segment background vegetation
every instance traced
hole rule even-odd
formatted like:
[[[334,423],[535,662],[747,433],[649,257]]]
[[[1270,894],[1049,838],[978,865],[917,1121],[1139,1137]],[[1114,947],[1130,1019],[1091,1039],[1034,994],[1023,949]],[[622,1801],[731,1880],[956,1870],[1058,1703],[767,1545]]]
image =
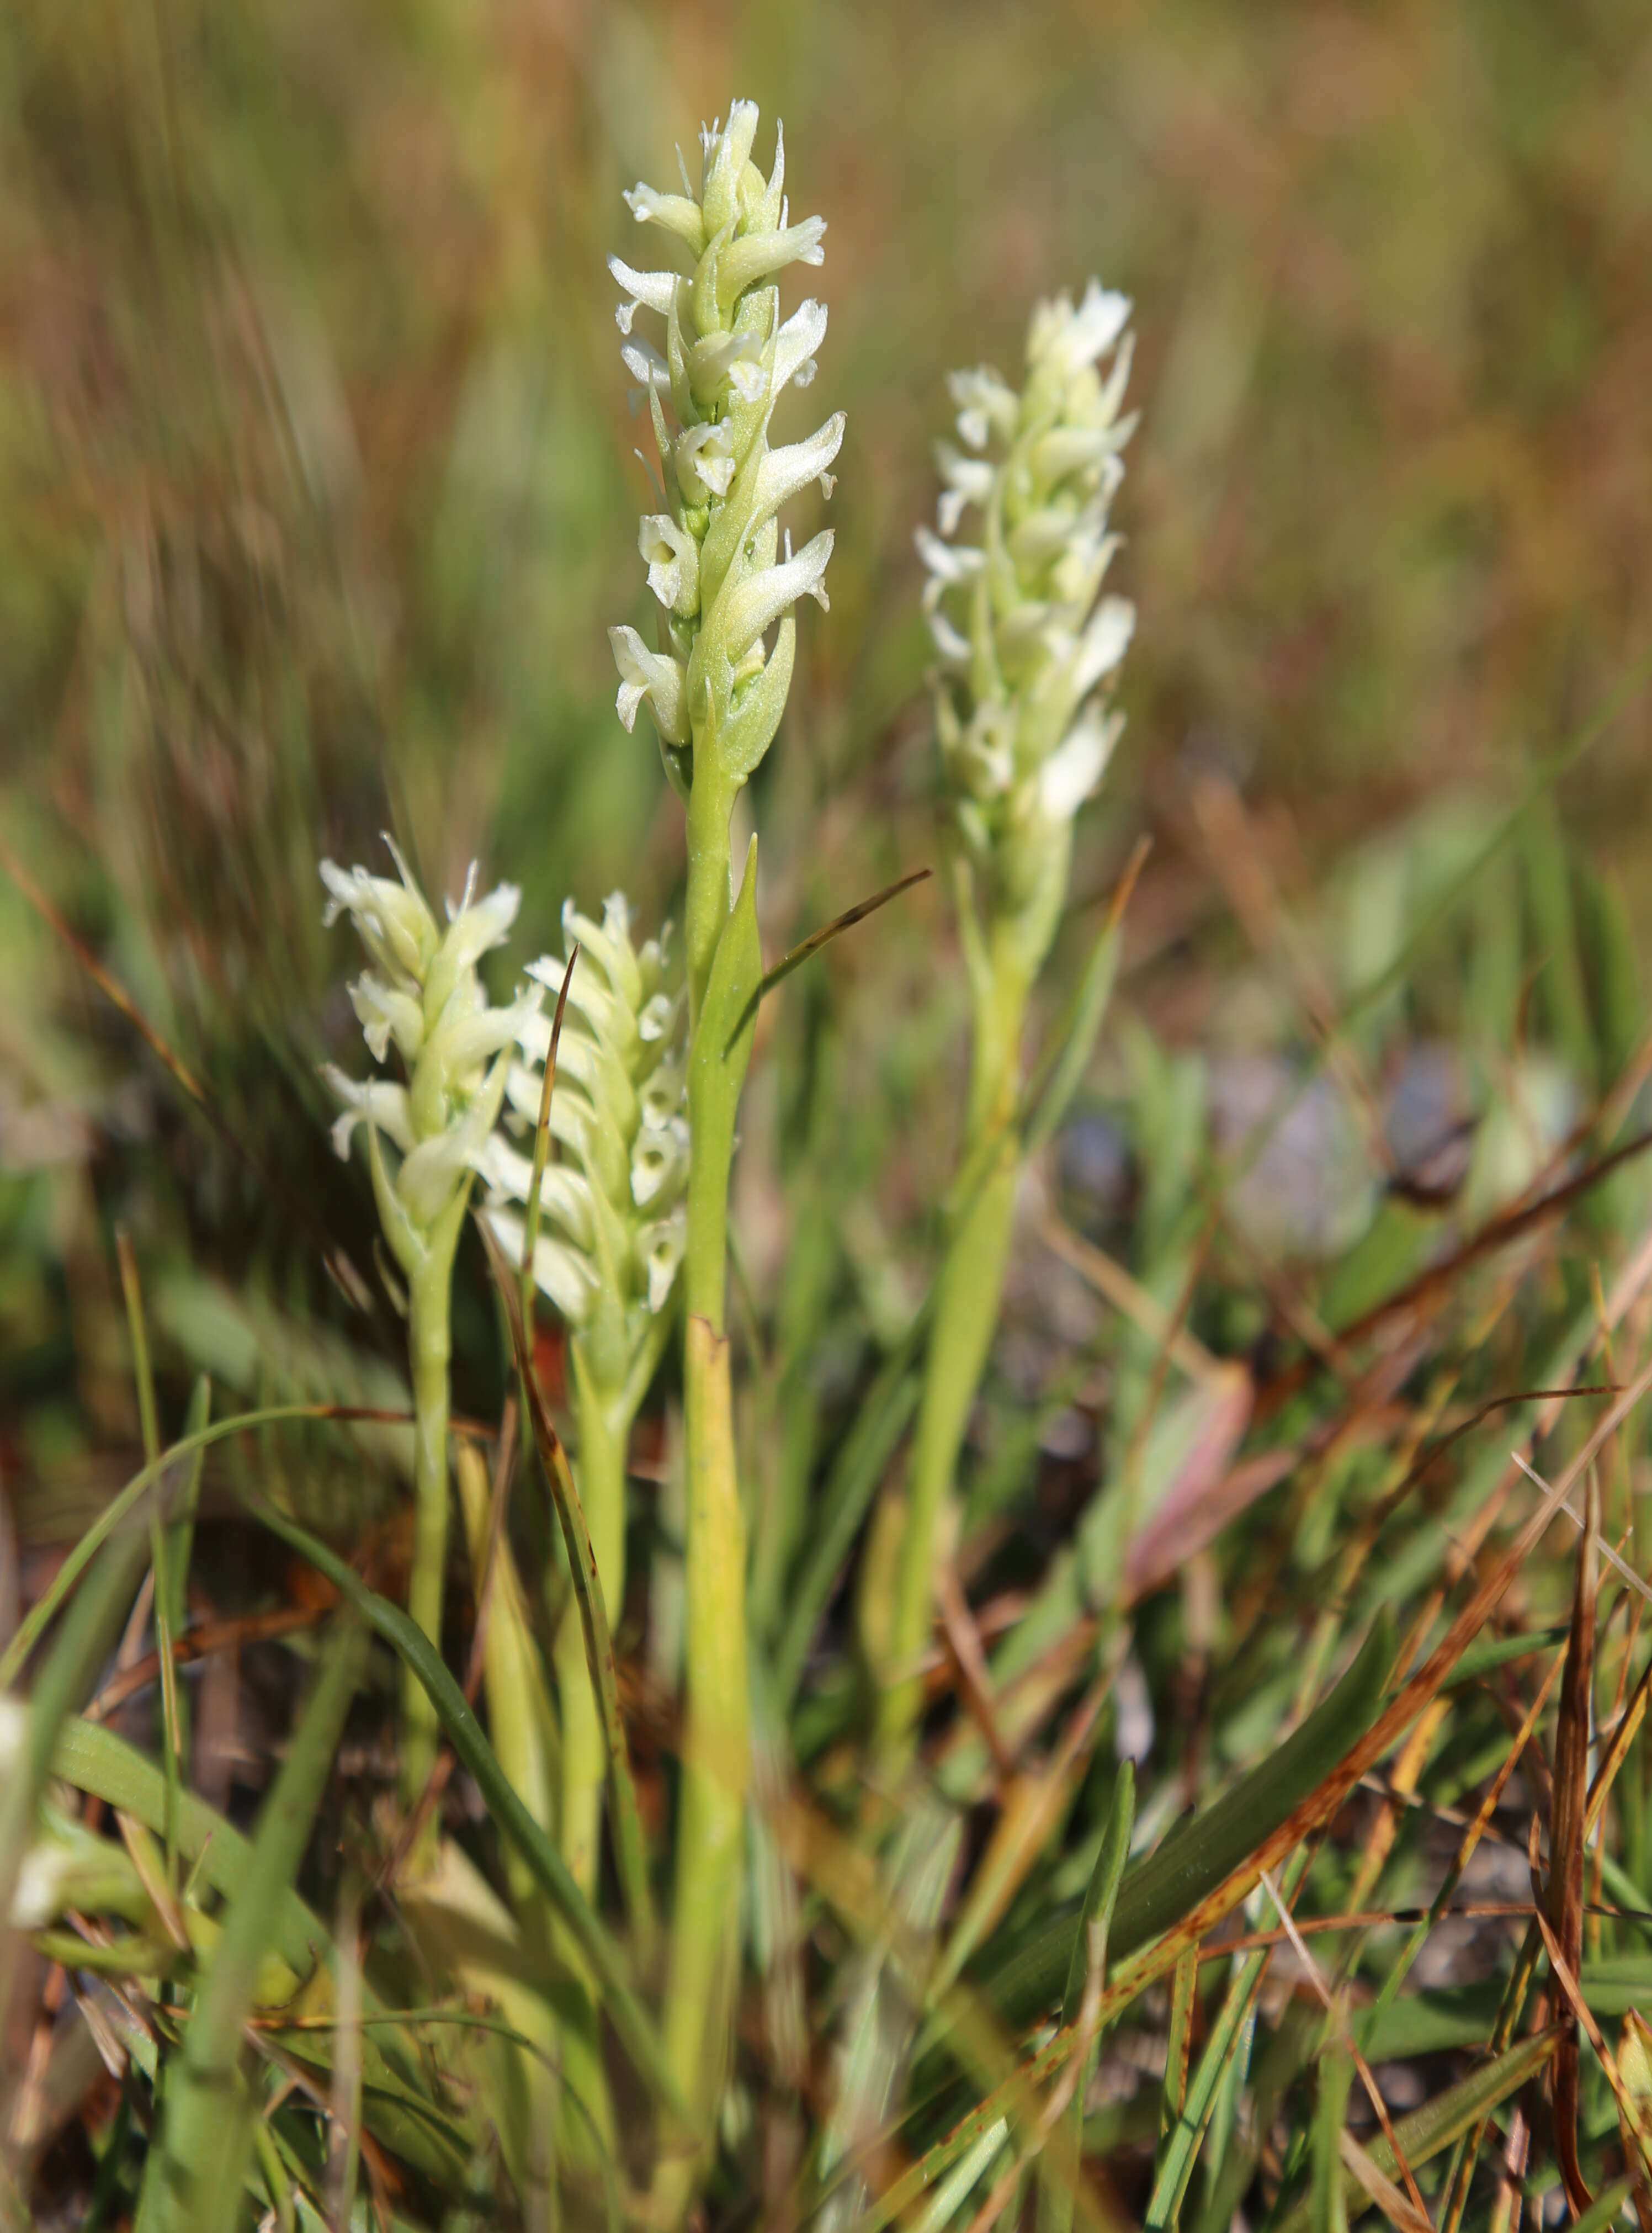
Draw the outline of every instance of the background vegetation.
[[[1143,413],[1115,512],[1141,627],[1122,676],[1129,727],[1082,835],[1047,1028],[1141,835],[1154,844],[1127,917],[1124,967],[1101,1050],[1024,1204],[1009,1306],[976,1425],[955,1554],[959,1626],[939,1657],[926,1760],[959,1868],[927,1909],[902,1909],[984,1991],[995,1949],[1067,1916],[1115,1801],[1119,1761],[1140,1762],[1146,1840],[1265,1756],[1387,1607],[1419,1650],[1482,1580],[1534,1492],[1506,1476],[1525,1390],[1632,1383],[1646,1344],[1642,1162],[1581,1183],[1646,1123],[1649,721],[1639,664],[1652,640],[1652,47],[1645,11],[1626,1],[995,8],[91,4],[23,1],[0,27],[0,1639],[146,1453],[116,1227],[140,1266],[164,1439],[180,1432],[196,1375],[239,1402],[404,1403],[400,1325],[387,1306],[360,1166],[329,1156],[316,1064],[354,1038],[345,957],[321,928],[316,854],[373,858],[390,826],[434,894],[478,856],[525,889],[515,960],[554,940],[564,895],[590,908],[617,882],[650,924],[680,902],[680,820],[643,739],[614,717],[607,625],[641,617],[634,535],[641,485],[611,322],[610,252],[631,238],[619,193],[736,91],[784,116],[792,172],[829,222],[830,342],[810,402],[847,411],[829,614],[800,628],[798,681],[751,811],[763,832],[769,957],[903,869],[935,859],[933,759],[912,528],[931,506],[946,366],[1017,358],[1030,301],[1096,270],[1136,302]],[[742,1429],[780,1540],[758,1538],[777,1651],[811,1605],[810,1555],[844,1480],[843,1453],[922,1301],[955,1141],[965,999],[940,881],[836,943],[766,1010],[746,1102],[735,1226],[751,1396]],[[247,1826],[287,1744],[308,1637],[328,1598],[234,1499],[257,1488],[399,1597],[406,1585],[405,1453],[393,1429],[275,1430],[228,1442],[210,1461],[192,1585],[196,1619],[230,1622],[193,1677],[194,1783]],[[1502,1599],[1498,1624],[1545,1637],[1547,1658],[1436,1693],[1408,1749],[1315,1828],[1319,1914],[1424,1905],[1558,1649],[1577,1574],[1562,1521]],[[741,2097],[711,2206],[779,2224],[817,2201],[819,2122],[875,1927],[795,1840],[777,1879],[809,1924],[796,1970],[755,1956]],[[1337,2222],[1342,2038],[1287,1949],[1246,2089],[1213,2113],[1194,2204]],[[868,1666],[876,1662],[881,1472],[799,1631],[797,1707],[777,1754],[809,1806],[855,1824]],[[1164,2184],[1178,2046],[1221,2036],[1219,1992],[1147,2002],[1106,2057],[1086,2129],[1096,2207],[1135,2219]],[[668,1385],[639,1429],[634,1590],[619,1634],[648,1806],[668,1807],[673,1396]],[[1480,1918],[1433,1934],[1408,1986],[1444,1995],[1385,2083],[1396,2116],[1476,2070],[1525,1917]],[[119,2090],[66,2054],[62,2085],[13,2126],[40,2223],[126,2206]],[[392,1683],[376,1659],[358,1695],[302,1883],[328,1916],[393,1846]],[[1525,1824],[1549,1823],[1565,1749],[1551,1693],[1481,1868],[1481,1901],[1532,1907]],[[479,1251],[467,1245],[456,1300],[456,1409],[491,1431],[509,1378]],[[75,2031],[68,1976],[37,1949],[12,2001],[3,2056],[16,2089]],[[1637,1739],[1610,1813],[1597,1905],[1651,1908],[1647,1780]],[[1602,1600],[1597,1738],[1605,1742],[1640,1676],[1634,1589]],[[1353,2007],[1395,1975],[1409,1924],[1331,1939],[1324,1957]],[[1607,1533],[1633,1563],[1645,1429],[1631,1424],[1603,1475]],[[1634,2150],[1585,2047],[1584,2152],[1597,2185]],[[1609,1396],[1551,1404],[1537,1463],[1558,1475],[1604,1413]],[[438,2224],[465,2178],[406,2175],[406,2222]],[[486,1804],[463,1773],[448,1789],[450,1826],[490,1858]],[[1596,1919],[1596,1965],[1648,1960],[1638,1925]],[[994,2189],[994,2155],[950,2206],[966,2224]],[[456,1571],[452,1663],[461,1672],[472,1600]],[[940,2111],[894,2143],[901,2161],[941,2132]],[[153,1750],[156,1695],[120,1725]],[[1532,2179],[1556,2191],[1535,2106]],[[554,1396],[559,1351],[548,1318],[539,1355]],[[393,1963],[393,1903],[368,1909]]]

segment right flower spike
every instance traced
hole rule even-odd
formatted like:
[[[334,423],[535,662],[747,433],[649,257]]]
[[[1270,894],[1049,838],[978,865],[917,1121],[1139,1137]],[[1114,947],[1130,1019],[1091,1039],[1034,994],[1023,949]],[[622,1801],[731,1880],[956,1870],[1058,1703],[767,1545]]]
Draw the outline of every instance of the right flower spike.
[[[1118,539],[1109,529],[1109,503],[1122,477],[1122,451],[1135,422],[1120,413],[1132,355],[1128,300],[1092,281],[1076,307],[1066,294],[1036,307],[1028,333],[1026,386],[1019,394],[987,368],[949,375],[961,446],[936,445],[942,481],[936,532],[920,527],[916,540],[929,575],[923,602],[941,665],[933,680],[947,794],[989,921],[1017,928],[1022,967],[1035,972],[1049,946],[1064,896],[1072,817],[1099,784],[1123,719],[1106,706],[1107,684],[1130,640],[1135,614],[1128,601],[1099,593]],[[969,506],[980,511],[979,541],[972,545],[953,540]]]

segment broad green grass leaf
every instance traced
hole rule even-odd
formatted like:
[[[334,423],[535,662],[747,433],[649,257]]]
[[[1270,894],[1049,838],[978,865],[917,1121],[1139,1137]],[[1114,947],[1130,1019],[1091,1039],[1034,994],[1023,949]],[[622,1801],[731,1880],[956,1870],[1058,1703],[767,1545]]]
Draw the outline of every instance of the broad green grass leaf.
[[[1385,1617],[1380,1619],[1338,1685],[1290,1738],[1213,1805],[1170,1833],[1154,1853],[1138,1861],[1124,1874],[1109,1936],[1110,1951],[1122,1958],[1170,1928],[1237,1869],[1312,1793],[1366,1731],[1376,1715],[1394,1660],[1392,1626]],[[1052,2006],[1065,1981],[1071,1952],[1073,1916],[1070,1911],[1049,1921],[985,1982],[1005,2019],[1027,2022]]]

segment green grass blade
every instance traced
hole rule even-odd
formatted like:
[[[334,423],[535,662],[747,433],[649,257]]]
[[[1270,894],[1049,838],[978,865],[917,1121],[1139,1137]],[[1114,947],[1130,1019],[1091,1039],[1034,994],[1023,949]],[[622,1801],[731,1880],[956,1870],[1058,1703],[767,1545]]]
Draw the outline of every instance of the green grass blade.
[[[920,1387],[913,1368],[927,1313],[920,1313],[900,1345],[883,1364],[828,1475],[811,1519],[813,1543],[792,1593],[774,1657],[774,1683],[783,1707],[793,1699],[819,1618],[890,1458],[915,1409]]]
[[[155,1501],[151,1506],[149,1526],[153,1575],[152,1620],[159,1668],[163,1753],[168,1794],[167,1819],[164,1835],[168,1885],[175,1887],[177,1879],[177,1819],[182,1794],[182,1751],[176,1665],[172,1652],[174,1585],[170,1579],[169,1534]],[[160,1438],[153,1370],[137,1259],[127,1228],[116,1229],[117,1253],[129,1329],[145,1460],[151,1465],[160,1457]]]
[[[430,1696],[457,1756],[473,1778],[495,1821],[522,1854],[603,1988],[608,2011],[640,2074],[667,2107],[681,2113],[654,2030],[632,1990],[623,1953],[589,1904],[551,1840],[535,1821],[507,1779],[472,1709],[433,1646],[403,1611],[372,1590],[318,1538],[258,1499],[248,1497],[249,1507],[266,1527],[330,1580],[408,1665]]]
[[[1122,943],[1122,926],[1110,919],[1096,941],[1055,1039],[1046,1077],[1037,1075],[1027,1097],[1028,1112],[1024,1123],[1023,1153],[1029,1157],[1038,1153],[1060,1124],[1083,1079],[1106,1014],[1116,978]]]
[[[1077,2021],[1086,1980],[1091,1967],[1103,1964],[1119,1893],[1128,1865],[1135,1814],[1135,1785],[1134,1764],[1127,1759],[1121,1767],[1102,1841],[1079,1914],[1068,1968],[1061,2020],[1064,2026]],[[1092,1928],[1099,1936],[1099,1954],[1093,1957],[1090,1944]]]
[[[1552,2054],[1559,2034],[1552,2028],[1522,2041],[1395,2124],[1395,2139],[1413,2168],[1442,2152],[1544,2068]],[[1304,2197],[1277,2225],[1274,2233],[1311,2233],[1315,2223],[1313,2196]],[[1384,2135],[1372,2141],[1368,2152],[1380,2171],[1393,2178],[1399,2167],[1394,2149]],[[1343,2171],[1343,2193],[1350,2202],[1363,2205],[1363,2197],[1350,2172]]]
[[[231,2233],[239,2216],[242,2188],[252,2148],[255,2107],[241,2072],[244,2027],[254,2008],[258,1971],[268,1949],[270,1913],[296,1878],[365,1660],[368,1632],[358,1619],[348,1617],[328,1642],[322,1667],[276,1781],[262,1807],[244,1883],[228,1913],[184,2034],[182,2050],[166,2086],[161,2135],[148,2157],[137,2214],[138,2233]]]
[[[187,1583],[193,1547],[194,1529],[204,1462],[204,1449],[196,1448],[173,1505],[167,1533],[166,1573],[169,1595],[166,1614],[171,1635],[176,1637],[185,1626],[187,1617]],[[185,1437],[198,1435],[209,1423],[211,1399],[211,1380],[203,1373],[195,1383],[185,1422]],[[180,1767],[186,1773],[191,1757],[191,1736],[188,1694],[183,1686],[175,1686],[173,1709]]]
[[[1129,1852],[1135,1817],[1135,1781],[1134,1763],[1122,1761],[1102,1839],[1075,1929],[1061,2015],[1063,2028],[1080,2021],[1088,1982],[1094,1974],[1098,1984],[1104,1979],[1109,1935]],[[1042,2233],[1070,2233],[1083,2154],[1083,2133],[1085,2099],[1099,2059],[1102,2040],[1099,2028],[1085,2050],[1067,2117],[1068,2150],[1064,2158],[1042,2165],[1038,2220]]]

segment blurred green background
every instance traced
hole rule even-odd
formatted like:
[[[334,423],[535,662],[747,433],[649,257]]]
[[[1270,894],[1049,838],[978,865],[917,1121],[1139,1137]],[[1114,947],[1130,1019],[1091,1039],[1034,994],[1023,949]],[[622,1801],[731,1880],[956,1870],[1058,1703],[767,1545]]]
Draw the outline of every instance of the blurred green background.
[[[1081,850],[1076,889],[1101,889],[1140,827],[1174,869],[1193,782],[1214,766],[1269,810],[1310,885],[1349,845],[1446,796],[1484,813],[1624,681],[1652,639],[1652,20],[1642,0],[1398,0],[1382,8],[1317,4],[628,6],[585,0],[159,0],[143,5],[16,1],[0,26],[0,829],[207,1087],[219,1130],[189,1116],[77,967],[0,878],[0,1154],[9,1420],[28,1419],[28,1468],[125,1400],[83,1354],[109,1297],[98,1204],[234,1278],[258,1247],[318,1232],[370,1256],[362,1187],[327,1159],[314,1061],[354,1038],[337,986],[350,961],[320,927],[315,852],[365,859],[387,821],[436,889],[456,889],[472,855],[526,887],[521,955],[551,940],[564,894],[589,905],[623,882],[649,915],[670,904],[681,840],[649,740],[619,728],[605,628],[644,615],[634,521],[644,498],[603,258],[636,238],[619,195],[738,93],[784,116],[794,210],[825,213],[830,335],[793,432],[845,405],[829,616],[806,616],[789,722],[760,781],[771,947],[935,849],[913,527],[933,500],[927,445],[946,421],[945,368],[984,358],[1013,370],[1032,298],[1096,272],[1136,301],[1138,431],[1115,517],[1128,538],[1115,578],[1140,606],[1121,763]],[[935,964],[946,912],[933,887],[834,959],[835,982],[881,970],[888,1059],[910,1082],[955,1044],[956,973]],[[1646,940],[1649,710],[1635,697],[1563,786],[1571,826]],[[1202,908],[1161,882],[1160,938]],[[907,1209],[933,1197],[934,1160],[912,1175]],[[761,1259],[761,1168],[745,1205]],[[848,1057],[847,1105],[876,1095]],[[75,1424],[53,1409],[75,1365]]]

